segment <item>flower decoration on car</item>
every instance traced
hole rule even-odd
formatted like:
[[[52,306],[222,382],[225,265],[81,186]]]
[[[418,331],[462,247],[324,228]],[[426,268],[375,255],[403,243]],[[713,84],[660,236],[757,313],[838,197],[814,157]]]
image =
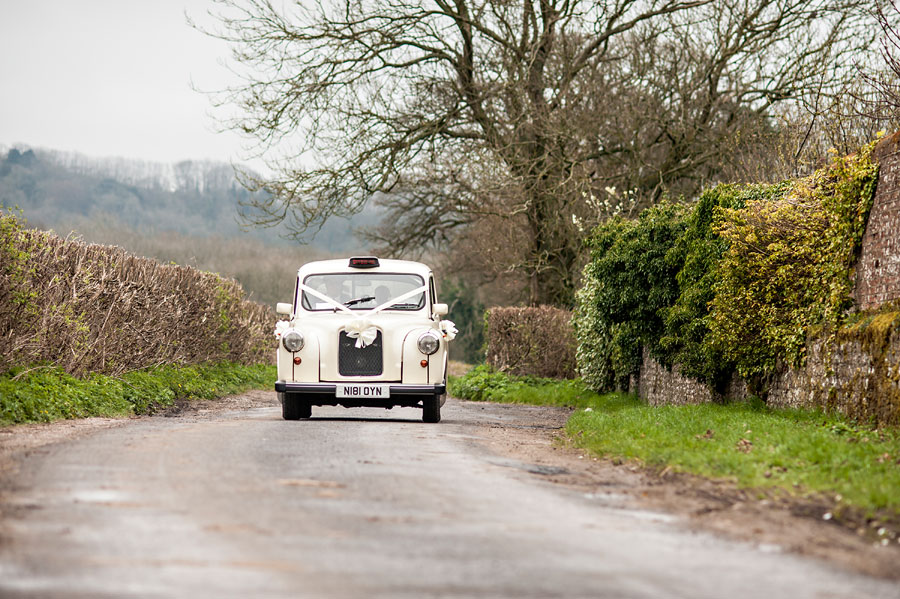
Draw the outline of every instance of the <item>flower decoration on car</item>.
[[[285,320],[277,321],[275,328],[274,334],[276,338],[280,339],[286,330],[290,328],[290,322]]]
[[[440,320],[440,329],[445,339],[449,341],[455,339],[458,332],[457,328],[453,322],[448,320]]]

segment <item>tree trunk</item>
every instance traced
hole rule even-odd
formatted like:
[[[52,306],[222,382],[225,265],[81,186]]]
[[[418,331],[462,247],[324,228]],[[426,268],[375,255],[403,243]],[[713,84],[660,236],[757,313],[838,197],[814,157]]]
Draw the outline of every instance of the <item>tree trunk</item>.
[[[526,263],[530,281],[529,303],[534,306],[541,305],[550,305],[563,308],[571,307],[574,303],[575,281],[577,277],[576,269],[578,256],[578,240],[573,238],[566,221],[568,215],[564,213],[565,202],[549,193],[541,193],[532,198],[528,213],[529,227],[532,236],[531,255]]]

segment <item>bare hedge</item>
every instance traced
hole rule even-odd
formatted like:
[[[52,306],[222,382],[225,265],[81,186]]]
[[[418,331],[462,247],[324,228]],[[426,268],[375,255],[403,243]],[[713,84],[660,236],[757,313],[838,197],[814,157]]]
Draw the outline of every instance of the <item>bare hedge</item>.
[[[238,282],[188,267],[167,265],[128,254],[123,249],[64,240],[50,233],[24,229],[14,216],[0,213],[0,373],[20,364],[54,363],[74,375],[96,372],[112,375],[161,364],[194,364],[226,361],[245,364],[270,363],[274,360],[272,331],[275,316],[264,306],[245,300]]]
[[[575,340],[571,322],[571,312],[548,306],[534,307],[496,307],[488,310],[487,323],[488,348],[487,353],[487,363],[496,369],[518,375],[528,375],[561,379],[575,377]]]

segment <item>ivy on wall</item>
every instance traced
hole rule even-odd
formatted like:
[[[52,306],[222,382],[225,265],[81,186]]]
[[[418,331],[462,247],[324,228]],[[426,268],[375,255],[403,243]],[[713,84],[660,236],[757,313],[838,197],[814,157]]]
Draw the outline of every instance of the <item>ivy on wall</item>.
[[[878,168],[870,155],[875,144],[869,144],[853,155],[837,158],[811,176],[795,182],[784,196],[770,201],[763,199],[748,201],[744,208],[718,208],[714,228],[728,246],[719,266],[720,276],[714,286],[714,296],[710,304],[710,330],[714,346],[736,365],[738,373],[747,380],[774,372],[778,359],[799,367],[805,357],[807,333],[811,326],[820,324],[833,331],[841,324],[852,304],[852,267],[859,250],[874,193]]]

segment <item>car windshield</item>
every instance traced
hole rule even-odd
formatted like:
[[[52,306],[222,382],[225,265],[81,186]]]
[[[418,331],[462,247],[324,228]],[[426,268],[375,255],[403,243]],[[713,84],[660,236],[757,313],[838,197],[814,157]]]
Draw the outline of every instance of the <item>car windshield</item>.
[[[369,310],[396,299],[397,302],[385,309],[413,311],[422,309],[425,304],[425,295],[424,291],[409,297],[402,297],[425,284],[419,275],[398,273],[367,273],[341,273],[308,275],[303,282],[306,286],[353,310]],[[302,306],[307,310],[334,311],[336,306],[304,290],[302,294]]]

